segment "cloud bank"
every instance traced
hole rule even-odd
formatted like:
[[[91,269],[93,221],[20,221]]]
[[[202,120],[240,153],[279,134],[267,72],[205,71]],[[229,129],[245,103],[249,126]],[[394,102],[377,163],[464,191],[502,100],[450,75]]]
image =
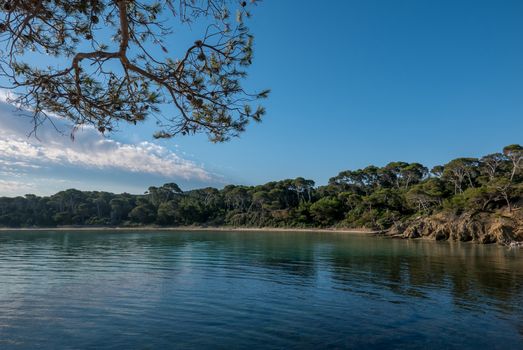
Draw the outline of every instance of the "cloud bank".
[[[58,130],[64,130],[63,134],[59,133],[50,122],[38,127],[36,136],[27,136],[33,128],[30,114],[19,111],[14,107],[0,100],[0,195],[8,195],[31,189],[33,185],[20,181],[20,177],[30,177],[37,180],[39,175],[45,174],[56,180],[60,178],[60,169],[65,168],[72,169],[79,175],[94,171],[99,178],[114,176],[116,174],[121,177],[120,181],[137,176],[145,180],[149,176],[157,180],[181,181],[187,183],[209,184],[218,182],[218,176],[209,172],[193,161],[184,158],[166,147],[147,141],[134,144],[107,139],[90,127],[75,132],[74,142],[69,136],[70,127],[61,119],[53,120]],[[143,183],[144,189],[150,184]],[[74,177],[70,180],[79,179]]]

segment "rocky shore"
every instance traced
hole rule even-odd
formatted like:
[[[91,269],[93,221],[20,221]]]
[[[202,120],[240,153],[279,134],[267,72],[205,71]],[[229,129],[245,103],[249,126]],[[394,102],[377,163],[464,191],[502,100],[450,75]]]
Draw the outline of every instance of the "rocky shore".
[[[466,242],[470,241],[484,244],[495,243],[510,246],[519,246],[523,245],[523,213],[522,209],[509,212],[507,210],[495,212],[467,212],[460,215],[445,213],[439,213],[428,216],[421,216],[395,225],[389,230],[385,234],[392,237],[409,238],[425,238],[435,240],[449,240]]]

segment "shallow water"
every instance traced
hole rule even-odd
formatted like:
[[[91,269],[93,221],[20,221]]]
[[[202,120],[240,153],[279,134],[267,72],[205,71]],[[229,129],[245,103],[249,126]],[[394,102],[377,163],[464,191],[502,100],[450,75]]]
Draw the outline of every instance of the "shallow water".
[[[4,232],[0,233],[0,349],[65,349],[264,348],[388,348],[523,349],[523,251],[484,245],[398,240],[353,234],[322,233],[200,232]]]

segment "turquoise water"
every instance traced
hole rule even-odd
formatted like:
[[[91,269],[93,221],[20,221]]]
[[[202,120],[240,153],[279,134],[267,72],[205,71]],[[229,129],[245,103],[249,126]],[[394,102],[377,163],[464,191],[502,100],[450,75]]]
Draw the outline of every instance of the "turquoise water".
[[[0,232],[0,349],[161,349],[170,348],[245,349],[267,348],[282,349],[333,348],[398,349],[421,348],[444,349],[523,349],[523,251],[492,246],[397,240],[361,235],[325,233],[177,232],[72,232]]]

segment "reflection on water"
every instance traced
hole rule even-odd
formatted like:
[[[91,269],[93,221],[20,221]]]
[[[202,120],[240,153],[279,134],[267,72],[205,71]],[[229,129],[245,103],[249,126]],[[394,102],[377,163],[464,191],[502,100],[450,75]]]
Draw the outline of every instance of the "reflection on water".
[[[153,233],[72,232],[6,232],[0,234],[0,349],[63,348],[206,348],[384,348],[523,348],[523,251],[484,245],[398,240],[360,235],[309,233],[198,232],[184,233],[157,232]]]

